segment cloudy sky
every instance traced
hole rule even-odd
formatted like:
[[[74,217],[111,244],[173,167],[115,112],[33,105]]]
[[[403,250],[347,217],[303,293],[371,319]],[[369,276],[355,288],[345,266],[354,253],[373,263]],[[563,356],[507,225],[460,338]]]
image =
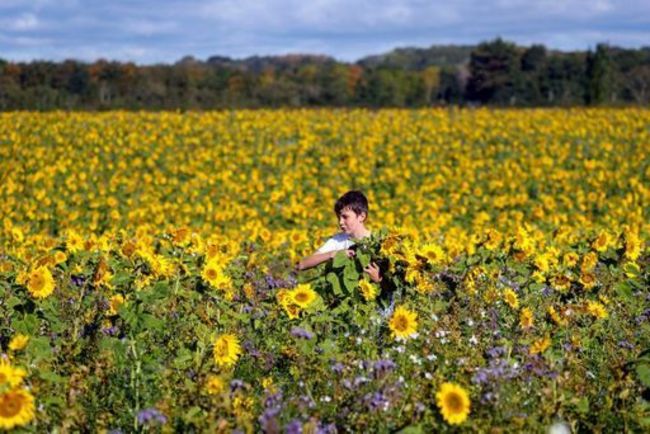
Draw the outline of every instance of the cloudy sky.
[[[202,60],[216,54],[238,58],[249,56],[294,53],[326,54],[345,61],[353,61],[367,55],[385,52],[397,47],[411,46],[426,47],[435,44],[473,44],[499,36],[523,45],[543,42],[547,47],[568,50],[593,48],[598,41],[625,47],[650,46],[650,0],[460,0],[452,1],[430,0],[0,0],[0,58],[17,61],[40,59],[60,60],[70,58],[90,61],[100,58],[134,61],[141,64],[173,62],[188,54]]]

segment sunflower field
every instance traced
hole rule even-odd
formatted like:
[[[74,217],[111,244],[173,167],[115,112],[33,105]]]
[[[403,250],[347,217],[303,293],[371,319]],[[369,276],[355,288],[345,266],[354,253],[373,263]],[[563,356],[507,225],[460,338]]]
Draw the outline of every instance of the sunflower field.
[[[650,430],[650,109],[556,109],[500,110],[454,108],[411,110],[270,110],[206,112],[0,113],[0,429],[22,432],[257,432],[280,433],[396,432],[641,432]],[[317,268],[297,273],[295,264],[338,231],[333,202],[351,188],[368,195],[370,237],[359,241],[356,257],[338,256]],[[361,270],[370,260],[381,264],[383,278],[391,283],[389,292],[370,281]]]

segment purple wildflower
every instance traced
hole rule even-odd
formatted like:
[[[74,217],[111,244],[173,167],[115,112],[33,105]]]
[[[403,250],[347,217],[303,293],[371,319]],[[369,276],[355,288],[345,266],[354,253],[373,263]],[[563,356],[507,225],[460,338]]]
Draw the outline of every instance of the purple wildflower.
[[[503,346],[497,346],[486,350],[486,354],[491,358],[493,359],[501,356],[505,354],[507,349]]]
[[[285,428],[285,433],[288,434],[302,434],[302,423],[297,419],[293,419]]]
[[[245,387],[245,383],[241,380],[237,379],[233,379],[232,381],[231,379],[230,386],[231,392],[234,392],[238,390],[246,388]]]
[[[271,408],[267,408],[258,419],[263,432],[268,433],[280,433],[280,425],[277,418],[280,412],[280,407],[273,407]]]
[[[335,434],[338,432],[334,423],[323,425],[319,421],[319,423],[316,430],[316,434]]]
[[[376,377],[378,378],[390,372],[396,368],[396,364],[392,360],[388,359],[384,359],[374,362],[374,372]]]
[[[379,391],[365,395],[364,400],[366,404],[371,411],[382,410],[387,410],[390,405],[390,401],[382,392]]]
[[[153,423],[166,424],[167,420],[166,416],[161,413],[160,411],[153,407],[144,409],[139,412],[137,416],[137,420],[139,425],[143,425]]]
[[[303,339],[310,340],[314,337],[314,334],[310,332],[309,331],[299,327],[292,327],[291,332],[292,336]]]
[[[331,368],[334,373],[338,374],[342,373],[344,369],[344,365],[342,363],[338,362],[337,362]]]
[[[80,275],[74,275],[70,277],[73,284],[74,285],[78,287],[82,287],[86,280],[86,279],[84,276]]]
[[[624,339],[619,341],[618,344],[619,347],[627,349],[634,349],[634,345],[628,341]]]
[[[641,325],[642,323],[647,321],[650,320],[650,309],[646,309],[644,312],[634,319],[637,325]]]
[[[115,325],[112,325],[114,326],[103,328],[102,327],[101,332],[105,335],[110,336],[114,336],[118,334],[119,332],[119,327]]]

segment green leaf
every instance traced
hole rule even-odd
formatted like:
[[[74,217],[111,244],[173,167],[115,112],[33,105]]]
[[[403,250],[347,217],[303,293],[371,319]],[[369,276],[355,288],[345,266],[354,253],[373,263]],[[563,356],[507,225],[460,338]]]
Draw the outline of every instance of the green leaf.
[[[343,294],[340,283],[339,278],[336,273],[331,272],[327,274],[326,279],[328,283],[330,283],[332,290],[334,294],[339,296]]]
[[[52,354],[52,350],[50,346],[49,339],[41,336],[37,336],[30,339],[27,348],[27,353],[34,357],[35,361],[39,361],[41,360],[50,358]]]
[[[421,434],[423,433],[422,426],[420,425],[411,425],[406,427],[399,431],[398,430],[398,434]]]
[[[344,252],[340,251],[341,252],[337,252],[333,259],[332,266],[334,268],[342,268],[346,266],[346,264],[350,263],[351,262],[347,256]]]
[[[17,332],[28,335],[34,335],[38,332],[39,324],[38,318],[32,314],[26,314],[22,320],[18,320],[13,322],[13,326]]]
[[[142,322],[144,327],[150,330],[157,331],[161,331],[165,325],[165,321],[159,319],[152,315],[148,314],[142,314]]]
[[[588,412],[589,410],[589,402],[587,398],[586,397],[582,397],[576,404],[576,411],[579,413],[584,414]]]
[[[175,368],[179,369],[183,369],[188,368],[193,358],[193,354],[186,348],[182,348],[179,352],[178,356],[174,359],[173,363]]]
[[[63,377],[51,371],[40,371],[38,374],[39,377],[48,382],[53,383],[60,383],[65,381]]]
[[[338,351],[338,347],[335,340],[329,339],[325,339],[324,341],[319,344],[319,346],[323,352],[322,355],[324,359],[330,359],[332,355],[336,354]]]
[[[370,262],[370,255],[362,253],[357,253],[357,255],[356,256],[361,266],[364,268],[368,266]]]
[[[119,272],[115,274],[111,280],[111,283],[116,286],[120,286],[128,284],[132,278],[132,273],[124,272]]]
[[[195,419],[198,415],[200,415],[202,411],[200,407],[196,406],[194,406],[185,412],[184,417],[187,420],[191,420]]]
[[[627,300],[629,300],[632,296],[632,288],[625,282],[620,282],[614,286],[614,288],[619,296]]]
[[[18,297],[12,296],[7,300],[6,305],[8,309],[12,309],[16,307],[17,306],[22,304],[22,299],[21,301]]]
[[[357,281],[359,280],[360,275],[356,268],[356,266],[353,262],[349,262],[344,269],[343,275],[344,279],[344,280]]]
[[[641,383],[646,387],[650,387],[650,365],[644,363],[642,364],[637,365],[636,370],[637,376],[638,376]]]
[[[347,293],[350,294],[354,293],[358,286],[358,276],[357,279],[351,279],[345,278],[343,282]]]

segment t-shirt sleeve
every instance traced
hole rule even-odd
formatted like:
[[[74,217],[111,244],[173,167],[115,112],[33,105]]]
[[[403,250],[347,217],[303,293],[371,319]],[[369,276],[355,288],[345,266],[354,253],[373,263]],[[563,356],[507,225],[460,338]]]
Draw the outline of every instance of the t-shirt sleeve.
[[[317,248],[316,253],[325,253],[340,249],[339,248],[338,243],[336,239],[332,238],[329,238],[318,250]]]

